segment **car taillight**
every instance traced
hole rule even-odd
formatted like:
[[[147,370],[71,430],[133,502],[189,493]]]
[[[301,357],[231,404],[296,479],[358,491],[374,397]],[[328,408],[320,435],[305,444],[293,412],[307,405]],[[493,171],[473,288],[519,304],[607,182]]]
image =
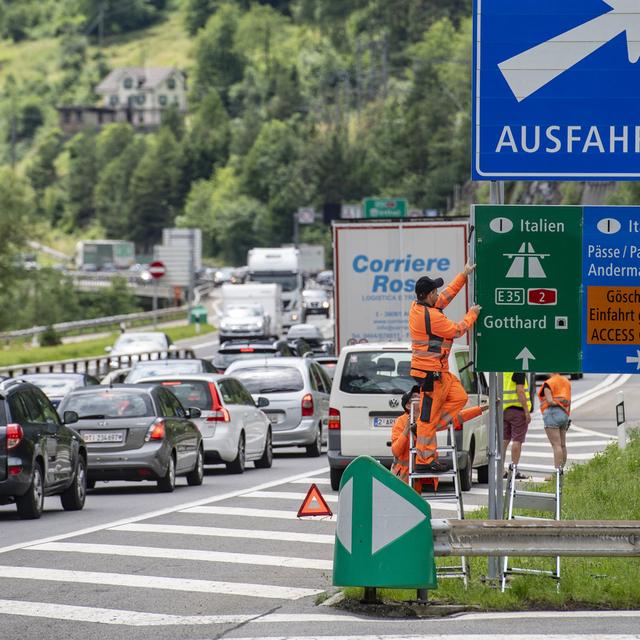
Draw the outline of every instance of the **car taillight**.
[[[209,387],[212,400],[211,414],[205,418],[207,422],[223,422],[225,423],[230,422],[230,415],[227,409],[222,406],[216,385],[210,382]]]
[[[331,430],[339,430],[341,425],[340,415],[340,411],[334,408],[329,408],[328,429]]]
[[[314,406],[313,397],[311,394],[307,394],[302,398],[301,407],[302,417],[308,417],[313,416],[314,410]]]
[[[165,422],[161,419],[157,419],[150,427],[144,441],[160,440],[164,439],[166,434],[165,427]]]
[[[20,424],[15,423],[7,424],[6,433],[7,445],[7,449],[11,449],[17,447],[20,443],[24,437],[24,433],[22,428]]]

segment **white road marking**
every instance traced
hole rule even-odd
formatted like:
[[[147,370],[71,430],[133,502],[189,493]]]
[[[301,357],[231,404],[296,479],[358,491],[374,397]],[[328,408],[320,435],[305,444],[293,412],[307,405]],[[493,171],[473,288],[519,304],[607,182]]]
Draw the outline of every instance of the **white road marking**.
[[[0,614],[13,615],[69,621],[141,627],[146,626],[181,626],[196,625],[237,624],[254,622],[279,623],[289,623],[364,622],[367,620],[350,615],[314,614],[273,614],[263,615],[259,613],[248,615],[175,615],[69,605],[53,603],[5,600],[0,600]]]
[[[304,478],[324,472],[326,467],[321,468],[269,482],[253,487],[223,494],[219,496],[173,506],[165,509],[149,512],[133,517],[102,524],[46,538],[23,542],[0,548],[0,553],[5,553],[19,549],[23,549],[33,545],[57,541],[101,531],[122,525],[141,521],[183,511],[189,508],[218,502],[237,497],[245,493],[257,490],[267,489],[287,484],[295,480]]]
[[[321,544],[334,544],[334,535],[300,533],[283,531],[232,529],[198,526],[169,525],[157,524],[127,524],[110,529],[116,531],[169,534],[184,535],[221,537],[291,542],[297,542]]]
[[[552,461],[553,459],[553,454],[551,450],[547,452],[525,451],[523,447],[522,458],[523,463],[526,467],[526,458],[546,458]],[[568,442],[568,448],[570,451],[568,455],[569,463],[575,460],[589,460],[593,458],[596,452],[582,453],[573,452],[570,444]],[[524,446],[526,448],[526,442]]]
[[[426,499],[429,504],[432,511],[457,511],[457,503],[451,503],[443,502],[439,500],[434,500],[430,501],[427,497]],[[464,504],[464,512],[467,513],[481,509],[484,505],[474,505]],[[452,500],[456,500],[453,497]]]
[[[466,613],[455,617],[456,620],[472,621],[493,620],[501,620],[510,619],[519,620],[524,618],[529,619],[554,619],[560,616],[564,619],[588,619],[595,618],[600,619],[609,617],[612,618],[640,618],[640,610],[626,610],[570,611],[528,611],[497,612],[475,613]],[[591,636],[583,636],[562,635],[549,637],[565,640],[576,637],[583,638],[588,638]],[[594,637],[603,638],[617,638],[617,640],[628,637],[624,635],[613,636],[600,635]],[[516,640],[522,640],[523,636],[515,635]],[[479,636],[472,636],[476,640]],[[637,639],[639,636],[631,636]]]
[[[278,499],[295,500],[301,502],[306,498],[306,493],[271,491],[254,491],[250,493],[243,494],[242,498],[257,498]],[[326,502],[338,503],[338,495],[329,495],[327,496],[323,496]]]
[[[294,600],[322,593],[322,590],[276,586],[272,585],[174,578],[151,575],[137,575],[115,573],[49,569],[32,567],[0,566],[0,574],[4,580],[8,578],[73,583],[117,586],[198,593],[221,594],[262,598]]]
[[[201,562],[213,562],[235,564],[245,564],[257,566],[273,566],[303,569],[332,570],[333,562],[329,560],[314,559],[258,554],[247,554],[190,549],[149,547],[148,546],[115,545],[105,544],[53,542],[29,547],[29,551],[46,551],[118,556],[190,560]]]
[[[575,439],[575,444],[580,445],[584,444],[581,439],[593,437],[593,434],[583,432],[573,431],[575,425],[572,424],[568,432],[568,438],[571,440]],[[526,444],[528,444],[531,439],[543,441],[545,444],[549,444],[548,438],[545,432],[540,433],[532,432],[529,430],[526,435]],[[610,437],[603,437],[602,442],[606,442],[608,444],[611,439],[616,439],[612,436]],[[538,444],[537,442],[531,444]]]
[[[292,480],[292,484],[304,484],[308,486],[312,484],[321,485],[330,485],[330,480],[326,478],[317,478],[309,477],[311,478],[300,479],[293,481]]]
[[[216,506],[198,506],[185,509],[180,512],[185,513],[190,513],[220,515],[247,517],[268,518],[279,519],[298,520],[297,511],[294,510],[290,511],[263,509]],[[335,522],[336,516],[329,517],[323,517],[319,520],[330,522]]]
[[[636,635],[622,634],[616,635],[612,634],[560,635],[528,634],[480,634],[452,635],[443,633],[438,635],[422,633],[418,635],[399,635],[393,634],[326,636],[315,635],[297,636],[283,636],[235,637],[234,640],[502,640],[560,640],[606,640],[640,640],[640,636]]]

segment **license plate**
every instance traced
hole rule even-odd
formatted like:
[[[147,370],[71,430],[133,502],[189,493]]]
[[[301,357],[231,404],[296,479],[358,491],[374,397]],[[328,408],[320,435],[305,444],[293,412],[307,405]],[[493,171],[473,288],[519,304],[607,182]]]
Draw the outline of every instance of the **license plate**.
[[[90,433],[84,432],[83,437],[86,443],[120,443],[124,441],[124,432],[92,432]]]
[[[388,416],[383,417],[373,417],[373,425],[376,429],[377,427],[388,428],[393,427],[394,423],[395,423],[396,417]]]
[[[279,422],[279,415],[275,414],[270,414],[268,416],[271,423],[274,424]]]

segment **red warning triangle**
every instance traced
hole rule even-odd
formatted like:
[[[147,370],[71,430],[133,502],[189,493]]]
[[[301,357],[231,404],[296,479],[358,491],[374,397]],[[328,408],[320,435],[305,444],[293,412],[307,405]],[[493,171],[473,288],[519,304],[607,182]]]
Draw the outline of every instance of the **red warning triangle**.
[[[312,516],[333,516],[332,512],[327,503],[321,494],[316,484],[312,484],[297,514],[297,517]]]

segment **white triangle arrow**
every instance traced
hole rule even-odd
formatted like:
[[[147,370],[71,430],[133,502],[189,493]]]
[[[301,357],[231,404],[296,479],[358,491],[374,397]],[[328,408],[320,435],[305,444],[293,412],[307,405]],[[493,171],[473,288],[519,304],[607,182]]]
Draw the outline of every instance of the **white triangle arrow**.
[[[409,531],[425,520],[426,516],[419,509],[375,478],[372,478],[372,556],[384,547]]]
[[[609,42],[623,33],[627,34],[629,62],[636,63],[640,58],[640,8],[637,0],[604,0],[613,10],[536,46],[499,64],[498,66],[517,100],[521,102]]]
[[[631,364],[635,363],[636,365],[637,363],[637,369],[640,370],[640,350],[637,350],[637,356],[627,356],[626,359],[626,363]]]
[[[517,360],[522,360],[522,371],[529,371],[529,360],[535,360],[535,357],[530,351],[527,347],[524,347],[520,353],[514,358]]]

